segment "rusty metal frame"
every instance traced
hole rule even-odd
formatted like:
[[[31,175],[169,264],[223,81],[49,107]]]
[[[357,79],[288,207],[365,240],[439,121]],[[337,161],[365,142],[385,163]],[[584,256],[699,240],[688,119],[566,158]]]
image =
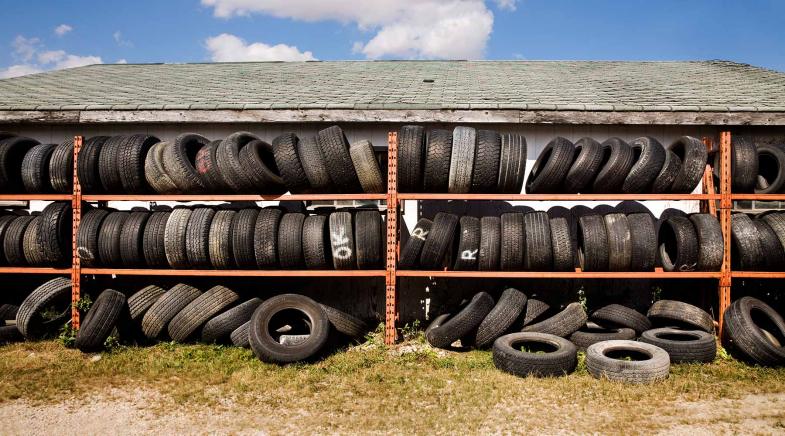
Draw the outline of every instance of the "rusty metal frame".
[[[155,194],[145,195],[136,195],[86,194],[82,196],[84,201],[92,202],[105,201],[271,201],[304,200],[386,200],[387,194],[295,194],[273,195],[240,194],[236,195],[214,195],[210,194],[204,195],[159,195]]]
[[[399,233],[398,234],[399,200],[397,189],[397,159],[398,155],[397,148],[397,132],[388,132],[388,178],[387,211],[386,277],[385,300],[385,344],[392,345],[397,341],[397,331],[396,327],[398,319],[397,292],[397,265]]]
[[[652,201],[675,200],[702,200],[719,199],[721,195],[704,193],[698,194],[460,194],[438,193],[399,193],[398,200],[494,200],[517,201],[606,201],[623,200]]]
[[[78,231],[81,220],[82,193],[78,175],[78,158],[83,142],[83,136],[75,136],[73,142],[73,151],[74,155],[73,162],[73,187],[71,199],[72,203],[72,263],[71,270],[72,292],[72,328],[78,329],[80,325],[80,316],[77,304],[81,297],[81,262],[78,253],[77,239]]]
[[[383,277],[387,274],[385,270],[225,270],[203,269],[156,269],[134,268],[81,268],[81,274],[86,275],[139,275],[162,276],[200,276],[223,277],[231,276],[240,277]]]

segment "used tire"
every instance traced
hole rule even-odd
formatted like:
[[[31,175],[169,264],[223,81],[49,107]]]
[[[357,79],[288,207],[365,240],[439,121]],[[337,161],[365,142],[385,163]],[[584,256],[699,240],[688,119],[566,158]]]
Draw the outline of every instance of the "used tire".
[[[588,192],[591,185],[600,169],[603,159],[603,150],[601,144],[595,140],[588,137],[583,137],[574,144],[575,150],[575,159],[567,172],[563,186],[563,192],[568,193],[579,193]]]
[[[655,139],[651,137],[641,137],[635,139],[629,143],[633,153],[634,159],[634,163],[623,183],[622,190],[625,193],[641,193],[650,191],[652,184],[662,169],[666,156],[665,148]]]
[[[601,326],[607,328],[615,328],[619,327],[632,329],[638,334],[651,329],[651,321],[645,316],[639,312],[631,308],[617,304],[610,304],[594,311],[591,315],[590,319]]]
[[[312,136],[300,138],[297,144],[297,153],[300,159],[301,164],[305,173],[312,191],[316,193],[327,193],[332,191],[334,187],[327,168],[325,160],[316,138]]]
[[[524,241],[524,214],[514,212],[502,214],[500,219],[501,225],[501,240],[500,269],[503,271],[520,271],[523,267],[524,252],[525,248]]]
[[[46,193],[52,191],[49,178],[49,161],[57,144],[39,144],[32,147],[27,153],[22,161],[21,168],[21,179],[25,192],[32,193]]]
[[[229,269],[235,265],[233,255],[232,239],[233,231],[233,223],[238,211],[230,210],[219,210],[215,214],[210,225],[208,251],[210,262],[213,268],[220,269]]]
[[[242,168],[251,184],[252,192],[261,192],[275,194],[281,194],[287,191],[279,169],[274,158],[273,147],[267,142],[260,140],[253,140],[244,145],[238,154],[238,158]]]
[[[67,193],[72,193],[73,173],[74,166],[73,163],[73,138],[59,144],[54,150],[50,159],[48,172],[49,174],[49,182],[54,192]]]
[[[382,237],[381,214],[377,211],[358,211],[355,216],[355,234],[354,238],[356,250],[357,265],[358,269],[376,269],[381,267],[383,262],[384,241]]]
[[[527,326],[537,321],[550,310],[550,306],[546,303],[540,300],[530,298],[527,302],[525,309],[523,320],[523,327]]]
[[[527,299],[526,295],[514,288],[507,288],[502,293],[498,301],[493,308],[482,321],[476,330],[472,330],[469,334],[461,339],[462,344],[479,348],[484,348],[490,345],[500,336],[509,330],[522,313],[526,305]]]
[[[254,240],[255,228],[259,213],[259,209],[250,208],[238,211],[232,223],[233,230],[232,237],[232,248],[235,265],[240,268],[247,268],[256,267],[256,261],[254,247]]]
[[[454,342],[470,333],[473,330],[477,328],[494,307],[494,302],[492,297],[486,292],[478,292],[466,306],[453,316],[441,317],[437,317],[427,329],[425,334],[426,338],[431,345],[437,348],[447,348]]]
[[[118,165],[120,149],[125,146],[128,136],[113,136],[104,142],[100,150],[99,157],[99,176],[103,190],[108,193],[122,193],[122,182],[120,178]]]
[[[580,266],[583,271],[608,271],[609,262],[609,258],[608,237],[604,219],[601,215],[585,215],[578,218],[578,261]]]
[[[249,321],[254,311],[263,301],[258,298],[252,298],[242,303],[215,316],[204,324],[201,330],[201,340],[206,343],[223,342],[230,338],[231,333],[241,326]]]
[[[187,226],[193,212],[190,208],[176,208],[171,213],[167,221],[164,234],[165,252],[168,265],[173,268],[187,268],[189,264],[187,252]]]
[[[631,229],[626,215],[622,213],[613,213],[603,216],[608,237],[608,271],[629,271],[632,260],[632,252]]]
[[[25,215],[16,217],[8,226],[3,242],[3,249],[5,258],[7,263],[12,266],[23,266],[27,264],[24,254],[24,236],[27,228],[36,217]]]
[[[550,226],[550,220],[546,212],[540,211],[528,213],[524,215],[525,246],[524,251],[524,269],[530,271],[549,271],[553,269],[553,257],[552,238]]]
[[[24,158],[29,150],[34,146],[40,144],[36,140],[25,137],[13,136],[0,140],[0,189],[4,192],[18,192],[22,189],[20,169]]]
[[[106,266],[117,266],[122,263],[122,259],[120,251],[120,235],[124,224],[130,215],[128,212],[111,212],[103,221],[99,233],[98,239],[99,255],[100,264]]]
[[[732,191],[738,193],[753,192],[756,184],[759,171],[759,165],[757,149],[751,138],[747,136],[735,135],[732,140],[731,157]]]
[[[99,175],[99,155],[104,143],[110,138],[107,136],[96,136],[85,140],[77,156],[77,165],[78,177],[82,191],[85,193],[97,193],[101,191],[102,187]]]
[[[321,306],[327,316],[330,323],[336,331],[350,338],[355,339],[361,338],[368,333],[369,329],[366,323],[360,319],[333,307],[321,303]]]
[[[478,254],[480,246],[480,221],[478,218],[469,216],[462,216],[459,221],[459,232],[458,252],[453,267],[454,270],[477,270],[478,266]]]
[[[230,135],[223,140],[217,148],[216,153],[216,161],[220,174],[222,174],[226,182],[234,192],[249,192],[253,190],[253,186],[241,164],[239,157],[240,150],[247,144],[255,140],[259,140],[258,137],[248,132],[237,132]]]
[[[158,338],[173,318],[184,308],[203,293],[199,290],[186,284],[177,284],[163,294],[147,311],[142,319],[142,330],[147,338],[152,339]]]
[[[659,173],[652,184],[651,193],[669,193],[674,182],[680,173],[682,165],[680,158],[671,150],[666,150],[665,160]]]
[[[196,156],[200,149],[210,142],[208,139],[200,135],[192,133],[185,133],[177,136],[173,143],[164,149],[162,157],[163,167],[180,192],[205,192],[207,189],[206,183],[195,168],[196,160]]]
[[[710,214],[704,213],[690,214],[690,219],[694,226],[697,234],[699,247],[698,254],[697,270],[702,271],[719,271],[722,264],[724,247],[721,227],[716,217]],[[780,248],[775,237],[775,247]]]
[[[263,302],[255,311],[250,321],[249,330],[249,343],[255,355],[264,362],[283,364],[305,360],[315,357],[327,342],[330,328],[330,322],[322,307],[310,298],[301,295],[289,294],[283,294],[271,298]],[[309,327],[308,338],[295,345],[284,345],[279,343],[269,330],[277,326],[271,324],[279,314],[292,314],[290,318],[301,318],[294,321],[301,321]]]
[[[16,326],[24,337],[29,340],[39,339],[50,333],[54,333],[71,314],[71,280],[63,277],[58,277],[44,283],[30,293],[20,305],[16,317]],[[64,310],[59,315],[47,320],[43,319],[42,312],[51,306],[58,306],[58,312],[61,306]]]
[[[497,184],[497,190],[499,193],[520,194],[523,189],[526,163],[527,149],[526,139],[521,135],[503,134],[501,138],[499,177]]]
[[[432,270],[436,270],[441,269],[444,264],[445,259],[455,236],[456,228],[459,220],[457,216],[449,213],[439,212],[435,217],[429,234],[422,247],[420,258],[420,265],[423,269]]]
[[[354,235],[352,221],[352,216],[350,212],[335,212],[330,214],[329,221],[331,251],[334,269],[341,270],[355,269],[356,265],[356,253]]]
[[[562,337],[567,337],[585,325],[588,318],[582,306],[578,303],[570,303],[565,309],[553,316],[537,323],[526,326],[521,330],[525,332],[533,332],[550,334]]]
[[[659,328],[646,331],[641,336],[640,341],[654,345],[661,348],[667,352],[670,358],[671,363],[676,363],[699,362],[708,363],[715,360],[717,348],[715,335],[699,330],[684,330],[669,328]]]
[[[230,189],[220,172],[218,168],[216,155],[217,149],[221,142],[220,140],[215,140],[210,142],[202,147],[197,153],[195,159],[195,169],[206,185],[208,192],[226,192]]]
[[[145,262],[148,267],[163,267],[168,266],[168,261],[166,256],[165,241],[165,231],[171,212],[167,211],[162,211],[158,212],[153,212],[148,219],[144,228],[142,244],[142,250]]]
[[[611,340],[634,340],[636,336],[636,332],[629,328],[606,328],[600,327],[594,324],[588,324],[579,330],[573,333],[569,336],[569,340],[580,350],[584,351],[590,346],[596,343]]]
[[[776,366],[785,364],[785,349],[781,346],[785,341],[785,322],[782,317],[769,306],[760,300],[747,296],[734,301],[725,312],[724,319],[723,340],[728,344],[730,349],[744,359],[765,366]],[[762,331],[765,330],[781,342],[775,345]]]
[[[196,268],[208,267],[211,265],[209,256],[210,234],[211,224],[216,212],[213,208],[205,207],[198,207],[193,210],[187,224],[186,230],[185,249],[189,267]]]
[[[143,193],[150,190],[146,181],[144,168],[147,155],[152,146],[160,142],[158,138],[152,136],[140,134],[130,136],[128,140],[122,148],[118,150],[118,171],[124,192],[129,193]],[[166,163],[166,156],[163,161]]]
[[[574,344],[567,340],[553,335],[537,333],[514,333],[498,338],[493,344],[493,360],[496,368],[514,375],[523,377],[530,376],[544,377],[555,376],[562,376],[573,372],[577,365],[577,350]],[[525,351],[521,351],[521,347],[525,347]]]
[[[180,192],[179,188],[168,174],[164,168],[163,159],[164,150],[172,146],[167,142],[158,142],[149,150],[145,159],[144,170],[145,178],[148,184],[156,193],[163,194],[172,194]]]
[[[132,212],[123,224],[120,233],[120,254],[121,264],[125,267],[141,266],[144,262],[143,243],[145,226],[150,216],[149,212]]]
[[[236,301],[239,297],[235,292],[228,288],[219,285],[211,288],[197,297],[176,314],[168,324],[168,331],[170,338],[181,343],[187,340],[205,323],[215,315]]]
[[[308,269],[321,270],[328,270],[332,265],[330,234],[328,224],[328,218],[323,215],[312,215],[306,217],[303,223],[302,233],[303,237],[302,242],[304,263]]]
[[[671,191],[675,193],[691,193],[701,181],[705,171],[708,158],[708,151],[706,147],[699,139],[688,136],[683,136],[668,147],[669,151],[674,152],[679,158],[682,164],[677,176],[671,187]]]
[[[759,194],[778,193],[782,191],[783,185],[785,185],[785,151],[781,146],[761,145],[757,146],[758,166],[758,172],[754,191]]]
[[[303,228],[305,215],[300,213],[287,213],[282,215],[278,229],[278,238],[277,247],[279,263],[280,267],[284,269],[293,269],[300,268],[304,265],[303,246]]]
[[[398,134],[398,190],[401,192],[419,192],[422,185],[422,181],[423,171],[425,140],[424,130],[422,126],[408,125],[402,126]]]
[[[99,255],[99,245],[98,241],[100,228],[109,211],[102,209],[90,209],[82,216],[79,228],[77,234],[77,254],[81,261],[81,266],[93,266],[98,263]]]
[[[627,340],[612,340],[594,344],[588,347],[586,353],[586,366],[589,373],[596,378],[607,378],[608,380],[628,383],[645,384],[652,383],[666,379],[669,373],[670,363],[668,354],[665,350],[650,344]],[[623,360],[624,355],[633,355],[637,360]]]
[[[37,241],[42,253],[43,258],[46,262],[54,264],[61,264],[71,257],[70,253],[72,249],[71,245],[72,233],[71,229],[72,225],[72,210],[70,202],[52,202],[44,208],[41,213],[40,226]]]
[[[568,172],[573,162],[575,151],[574,145],[567,139],[561,137],[557,137],[547,144],[534,163],[526,183],[526,192],[531,194],[540,193],[554,193],[559,191],[564,182]]]
[[[781,246],[783,247],[783,251],[785,252],[785,214],[779,213],[770,213],[764,215],[762,219],[772,230],[775,234],[779,241]]]
[[[749,216],[741,213],[732,214],[731,221],[731,258],[734,269],[745,270],[760,270],[764,267],[766,260],[766,253],[764,253],[758,234],[757,230]]]
[[[23,235],[23,254],[27,265],[34,266],[38,266],[42,265],[46,262],[38,244],[38,238],[40,227],[41,216],[35,216],[34,218],[27,227]]]
[[[141,321],[142,318],[149,309],[166,291],[165,289],[154,285],[150,285],[136,292],[127,299],[130,320],[136,322]]]
[[[551,241],[553,249],[553,271],[574,271],[574,248],[569,224],[566,218],[562,217],[555,217],[550,219]]]
[[[246,348],[250,348],[249,338],[250,320],[249,320],[237,328],[231,333],[230,337],[231,343],[235,346]]]
[[[603,149],[603,163],[593,183],[593,191],[596,193],[616,193],[621,191],[625,179],[629,173],[634,163],[634,155],[631,147],[625,142],[619,138],[613,137],[605,141],[601,144]]]
[[[453,135],[449,130],[436,129],[430,131],[428,137],[424,164],[423,177],[423,191],[429,193],[437,193],[448,192],[448,187]]]
[[[348,150],[349,146],[348,141],[341,128],[337,126],[332,126],[317,132],[317,140],[328,168],[330,169],[329,174],[333,183],[340,192],[349,193],[361,192],[359,180],[353,166],[350,154]]]
[[[279,263],[278,256],[278,240],[280,220],[283,214],[280,209],[270,208],[266,208],[259,211],[254,229],[253,238],[254,256],[256,260],[256,266],[261,269],[272,269],[278,267]]]
[[[426,218],[421,218],[416,224],[403,248],[400,253],[399,263],[398,266],[402,269],[411,269],[419,266],[419,258],[424,245],[432,228],[433,222]]]
[[[273,139],[272,145],[275,162],[285,185],[291,193],[296,194],[302,193],[310,191],[310,185],[297,152],[297,145],[299,138],[293,133],[285,133]]]
[[[451,152],[450,169],[448,181],[448,192],[453,193],[466,193],[470,192],[474,161],[476,150],[477,134],[475,129],[470,127],[458,126],[453,131],[452,148]]]
[[[647,316],[654,325],[667,326],[675,326],[702,330],[708,333],[714,332],[714,322],[710,314],[703,310],[693,305],[687,303],[671,300],[658,300],[649,309]]]
[[[650,213],[635,213],[627,216],[630,232],[631,255],[630,266],[630,271],[652,271],[655,266],[656,256],[658,248],[657,243],[657,236],[653,218]]]
[[[100,293],[83,319],[75,339],[75,345],[81,352],[91,352],[101,350],[110,334],[127,310],[126,298],[123,293],[111,289],[107,289]]]
[[[698,238],[693,224],[688,218],[680,216],[672,216],[663,222],[660,228],[658,236],[659,250],[662,266],[665,271],[693,271],[697,268],[698,256]]]
[[[497,185],[499,176],[501,145],[501,136],[497,132],[490,130],[477,130],[476,137],[477,144],[475,153],[471,187],[471,192],[478,193],[490,193],[494,191]]]
[[[785,252],[776,234],[766,221],[760,219],[756,219],[752,221],[757,232],[763,250],[766,254],[765,259],[765,266],[767,271],[780,271],[785,269]]]
[[[478,270],[483,271],[496,271],[500,269],[501,239],[501,222],[499,217],[491,216],[485,216],[480,219],[480,240],[478,258]]]
[[[351,144],[349,149],[350,155],[363,192],[368,193],[386,193],[386,188],[385,179],[379,166],[372,144],[367,140],[361,140]]]

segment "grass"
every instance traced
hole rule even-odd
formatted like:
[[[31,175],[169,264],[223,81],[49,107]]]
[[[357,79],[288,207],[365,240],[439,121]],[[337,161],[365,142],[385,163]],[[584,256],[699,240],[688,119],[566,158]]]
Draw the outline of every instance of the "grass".
[[[158,413],[176,407],[186,410],[247,410],[257,416],[266,416],[311,432],[394,431],[403,433],[432,432],[494,432],[503,430],[552,432],[559,429],[574,432],[655,431],[668,424],[660,417],[684,413],[678,405],[690,401],[708,401],[754,394],[785,393],[785,370],[747,366],[724,355],[709,365],[673,365],[668,381],[648,386],[625,385],[589,377],[581,356],[578,370],[569,376],[549,379],[519,378],[495,370],[490,351],[473,351],[461,353],[437,351],[416,339],[389,349],[380,344],[381,338],[374,335],[368,343],[336,353],[317,363],[282,366],[263,364],[248,350],[231,347],[162,343],[148,348],[115,347],[113,351],[100,355],[100,359],[66,348],[56,341],[25,343],[0,347],[0,404],[20,398],[39,406],[54,403],[73,396],[93,396],[96,391],[131,390],[139,388],[159,393],[159,401],[146,405]],[[785,422],[785,410],[776,422]]]

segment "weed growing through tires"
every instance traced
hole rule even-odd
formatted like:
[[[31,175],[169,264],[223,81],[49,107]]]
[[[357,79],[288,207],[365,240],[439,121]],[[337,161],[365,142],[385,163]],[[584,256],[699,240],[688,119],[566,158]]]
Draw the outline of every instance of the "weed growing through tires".
[[[80,313],[84,313],[88,312],[93,303],[92,298],[88,295],[84,295],[76,302],[72,303],[73,307],[74,307],[80,311]]]

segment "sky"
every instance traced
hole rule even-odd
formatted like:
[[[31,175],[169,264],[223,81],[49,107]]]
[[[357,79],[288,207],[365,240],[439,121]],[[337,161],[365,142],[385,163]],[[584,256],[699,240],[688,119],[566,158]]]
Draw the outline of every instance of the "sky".
[[[0,78],[98,63],[178,63],[195,62],[412,59],[634,60],[731,60],[785,72],[785,0],[461,0],[137,0],[129,2],[98,0],[0,0],[3,19],[0,28]]]

